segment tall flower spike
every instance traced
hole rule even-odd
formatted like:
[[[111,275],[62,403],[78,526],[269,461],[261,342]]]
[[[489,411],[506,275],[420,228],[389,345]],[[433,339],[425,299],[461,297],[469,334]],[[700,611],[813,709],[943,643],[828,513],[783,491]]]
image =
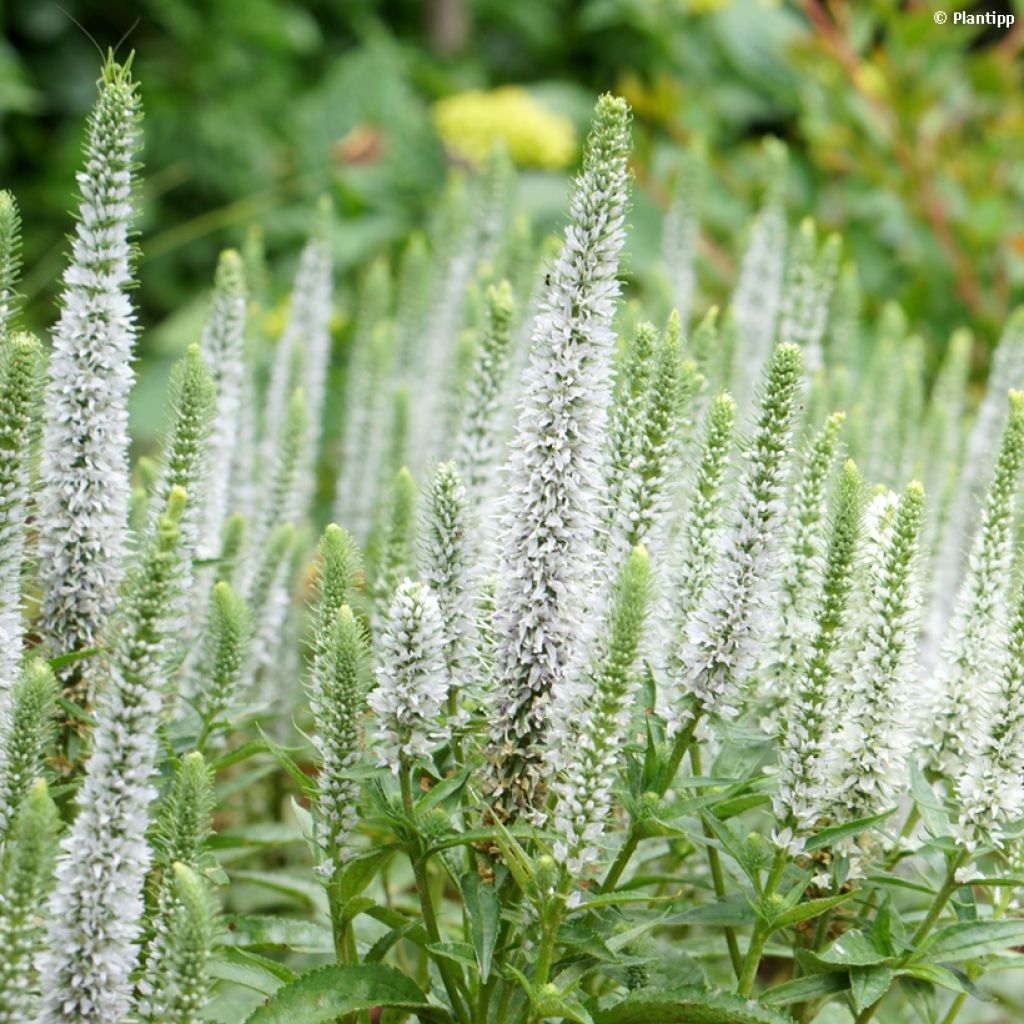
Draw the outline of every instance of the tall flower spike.
[[[172,370],[169,384],[170,402],[169,429],[163,444],[160,473],[153,490],[153,505],[158,515],[165,509],[170,491],[176,487],[185,491],[191,498],[181,525],[181,552],[190,561],[195,549],[208,466],[208,446],[216,396],[215,387],[198,345],[192,344]],[[191,564],[186,567],[187,576],[191,573]]]
[[[786,559],[778,608],[779,626],[774,643],[776,658],[774,682],[782,691],[767,695],[771,701],[785,700],[789,677],[798,669],[799,661],[814,628],[807,603],[818,585],[818,569],[825,541],[823,526],[827,509],[828,482],[834,464],[845,413],[832,413],[807,446],[792,497],[793,510],[790,519],[785,555]]]
[[[325,391],[327,363],[329,359],[331,302],[333,285],[330,241],[332,214],[330,200],[324,196],[320,202],[313,232],[301,255],[292,288],[288,320],[275,349],[266,399],[265,427],[266,457],[270,457],[287,417],[289,397],[300,386],[306,394],[312,428],[310,435],[315,448],[320,436],[320,419]]]
[[[532,805],[542,766],[541,744],[547,731],[550,698],[580,654],[579,627],[592,574],[595,545],[594,497],[601,478],[601,443],[610,391],[609,373],[614,341],[611,324],[619,289],[617,271],[623,239],[628,180],[629,112],[625,101],[606,95],[598,101],[581,174],[576,179],[564,247],[550,274],[546,294],[534,324],[531,362],[524,376],[525,390],[509,464],[509,489],[500,583],[496,606],[498,707],[492,721],[491,752],[495,773],[487,788],[505,817]]]
[[[222,527],[229,510],[229,492],[232,469],[236,460],[238,424],[247,371],[245,352],[245,336],[248,301],[242,257],[234,250],[227,250],[220,255],[215,276],[213,297],[201,340],[201,349],[209,368],[216,395],[210,446],[209,469],[199,539],[199,558],[213,559],[219,552]]]
[[[377,260],[371,266],[362,282],[345,390],[345,418],[340,471],[337,478],[334,511],[335,520],[344,523],[361,544],[369,538],[377,495],[379,460],[375,457],[379,439],[375,434],[388,411],[386,383],[393,360],[395,333],[387,317],[390,307],[390,278],[387,261]],[[413,379],[417,394],[424,385],[422,380]]]
[[[992,456],[1007,420],[1006,393],[1024,383],[1024,307],[1020,307],[1010,316],[993,356],[985,392],[968,435],[959,482],[949,507],[948,524],[938,558],[937,574],[941,574],[943,585],[936,589],[936,633],[941,634],[953,611],[954,600],[964,577],[965,565],[971,549],[971,526],[982,498],[986,478],[991,471]]]
[[[194,991],[196,979],[186,935],[181,935],[182,917],[187,922],[196,909],[188,904],[193,892],[183,892],[179,884],[178,867],[198,873],[206,842],[211,830],[211,817],[214,807],[213,775],[200,753],[192,752],[183,757],[176,767],[173,785],[158,818],[155,841],[155,861],[161,869],[153,914],[153,933],[142,953],[136,999],[140,1019],[157,1023],[198,1020],[199,1005],[186,1015],[181,1002],[182,994]],[[205,1002],[205,987],[200,1001]]]
[[[764,614],[762,585],[772,563],[772,544],[782,513],[783,484],[792,426],[800,390],[801,356],[796,345],[778,344],[767,366],[755,432],[747,455],[748,463],[739,489],[735,524],[715,571],[708,595],[689,623],[683,683],[703,705],[705,711],[727,717],[736,713],[736,704],[754,663],[755,647],[761,638]]]
[[[318,547],[317,599],[312,612],[312,661],[309,682],[310,704],[315,724],[314,742],[320,757],[319,788],[317,799],[317,837],[323,858],[317,869],[328,879],[341,864],[347,840],[358,819],[356,804],[360,784],[346,775],[359,756],[359,722],[363,711],[365,687],[363,677],[368,658],[365,636],[348,605],[362,564],[355,543],[345,530],[333,524],[326,528]]]
[[[642,393],[634,448],[616,495],[612,496],[612,521],[606,547],[614,563],[619,563],[633,547],[650,543],[668,507],[667,487],[671,472],[676,468],[680,446],[680,425],[687,406],[703,381],[692,362],[683,362],[680,357],[678,314],[673,313],[668,329],[655,343],[651,358],[650,386]]]
[[[208,1019],[203,1011],[208,1001],[212,980],[206,972],[215,937],[215,904],[208,883],[192,869],[181,863],[175,863],[172,868],[177,898],[175,912],[168,923],[168,954],[170,983],[164,993],[161,1024],[201,1024]]]
[[[136,568],[128,576],[109,655],[105,684],[97,695],[91,753],[77,797],[78,813],[63,843],[56,871],[56,885],[49,902],[46,948],[39,961],[44,994],[37,1024],[107,1024],[124,1019],[131,1007],[131,977],[137,962],[143,907],[142,891],[151,858],[145,841],[149,806],[155,795],[151,780],[158,752],[158,733],[168,630],[174,621],[180,572],[178,547],[185,494],[174,489]]]
[[[24,555],[33,419],[41,384],[41,347],[33,336],[19,333],[0,339],[0,735],[3,726],[10,689],[15,679],[22,646],[22,617],[21,574]]]
[[[506,384],[514,307],[511,289],[506,280],[497,285],[489,287],[485,295],[486,317],[469,382],[461,425],[454,447],[456,462],[462,471],[471,501],[477,505],[491,496],[498,471],[502,399],[502,390]]]
[[[135,340],[135,318],[128,295],[131,278],[130,222],[133,179],[138,154],[140,106],[128,64],[119,65],[109,58],[99,82],[99,97],[89,116],[84,169],[77,177],[82,200],[60,301],[61,315],[53,333],[54,350],[50,361],[40,475],[40,579],[43,591],[40,627],[50,651],[58,654],[92,648],[100,642],[116,598],[125,544],[130,491],[128,464],[128,394],[133,382],[132,359]],[[80,699],[88,693],[77,668],[71,667],[63,672],[63,681]]]
[[[317,870],[328,879],[342,865],[349,837],[358,823],[357,802],[361,783],[347,775],[360,757],[359,728],[366,701],[363,675],[370,656],[363,630],[348,604],[343,604],[325,631],[322,650],[314,662],[310,685],[310,703],[316,726],[315,743],[320,759],[319,787],[317,797],[318,838],[323,858]]]
[[[733,389],[740,411],[747,410],[754,388],[753,372],[768,360],[776,335],[777,320],[782,297],[786,241],[785,196],[786,149],[779,141],[770,138],[765,145],[768,168],[768,179],[761,208],[751,225],[747,247],[742,259],[738,280],[730,303],[738,328],[740,348],[735,361],[736,371],[733,382]]]
[[[838,705],[833,657],[843,640],[855,570],[855,560],[863,516],[864,496],[862,480],[854,462],[847,461],[838,480],[831,518],[831,529],[818,602],[814,617],[814,635],[807,655],[795,677],[786,714],[782,716],[779,746],[778,792],[775,802],[777,815],[802,831],[814,824],[827,801],[828,753]]]
[[[6,190],[0,190],[0,341],[6,338],[12,327],[16,317],[20,300],[17,290],[21,266],[21,221],[17,203],[12,193]]]
[[[406,579],[397,586],[379,642],[379,662],[376,672],[378,686],[369,696],[368,704],[378,717],[372,741],[380,765],[389,767],[397,774],[402,764],[427,754],[445,736],[439,717],[446,698],[447,684],[443,654],[444,634],[436,598],[426,585]]]
[[[573,711],[560,723],[553,755],[549,755],[558,776],[553,786],[557,799],[553,822],[559,838],[554,847],[554,855],[573,874],[579,875],[600,856],[603,832],[611,814],[613,788],[636,689],[634,668],[646,618],[651,581],[650,564],[645,548],[636,547],[624,563],[609,602],[609,609],[598,644],[598,652]]]
[[[735,402],[729,394],[724,392],[713,400],[705,415],[705,429],[703,447],[690,490],[690,503],[681,532],[680,557],[672,585],[672,601],[670,625],[668,676],[674,690],[681,689],[687,670],[686,649],[689,621],[700,605],[714,570],[717,541],[722,528],[724,497],[723,482],[732,445],[736,411]],[[667,709],[670,728],[674,731],[679,726],[678,691],[671,707]]]
[[[643,429],[643,416],[653,370],[653,356],[658,331],[651,322],[641,322],[629,339],[618,367],[609,411],[606,442],[604,496],[605,515],[604,532],[606,537],[616,517],[627,478],[634,470]]]
[[[289,558],[295,542],[295,529],[289,522],[280,526],[269,535],[258,555],[257,566],[245,596],[252,615],[253,637],[250,661],[250,672],[254,672],[267,662],[279,641],[280,594],[286,584],[289,567]]]
[[[449,712],[454,715],[457,709],[456,689],[468,653],[470,628],[469,610],[470,602],[471,540],[465,488],[454,463],[449,461],[438,466],[423,499],[419,537],[420,576],[437,598],[444,634],[444,655],[449,678]]]
[[[38,981],[34,961],[40,941],[39,910],[50,884],[60,816],[41,779],[35,785],[20,808],[7,841],[0,846],[0,948],[5,952],[0,960],[0,1020],[6,1024],[33,1024],[37,1021]]]
[[[433,264],[432,256],[422,233],[414,232],[409,238],[402,255],[399,267],[395,315],[396,355],[398,367],[405,367],[417,358],[416,343],[424,326],[429,306]]]
[[[54,716],[56,709],[56,684],[52,670],[41,658],[31,658],[24,663],[20,677],[10,695],[10,710],[0,731],[0,844],[22,800],[35,780],[43,776],[54,729]]]
[[[688,323],[696,286],[696,259],[700,226],[699,217],[703,189],[704,163],[702,156],[694,152],[686,154],[679,167],[663,228],[662,255],[668,279],[671,303],[678,312],[682,323]]]
[[[1024,812],[1024,676],[1024,590],[1019,590],[1016,599],[987,727],[957,781],[957,795],[961,804],[960,829],[962,840],[970,849],[983,839],[1001,847],[1005,841],[1004,828],[1008,823],[1018,820]]]
[[[949,631],[941,649],[937,704],[934,708],[932,741],[937,765],[953,776],[958,774],[964,761],[978,750],[989,710],[993,682],[997,676],[997,654],[1003,643],[1003,611],[1010,597],[1014,538],[1013,522],[1021,468],[1024,463],[1024,392],[1009,392],[1009,417],[1003,435],[990,488],[974,536],[966,575],[958,593]]]
[[[232,703],[240,688],[242,674],[247,665],[252,632],[251,616],[246,602],[235,593],[227,582],[221,581],[214,585],[207,611],[206,627],[201,641],[202,647],[195,677],[198,682],[198,692],[193,696],[205,733],[211,730],[217,720]]]
[[[873,815],[891,807],[906,782],[906,761],[912,729],[913,662],[917,648],[916,623],[917,599],[915,574],[919,536],[924,514],[924,492],[919,482],[910,482],[896,509],[889,527],[883,526],[869,569],[867,601],[864,620],[854,641],[857,653],[842,718],[842,724],[832,745],[832,793],[840,818],[853,819]]]
[[[415,514],[416,488],[408,469],[403,467],[395,477],[388,498],[385,521],[382,525],[380,549],[375,560],[374,585],[376,612],[380,621],[384,618],[398,582],[404,575],[412,570],[414,557]]]
[[[281,430],[275,444],[269,487],[258,542],[263,543],[282,524],[299,522],[304,511],[296,487],[308,441],[309,427],[309,409],[302,388],[296,388],[292,393]]]
[[[779,337],[781,341],[799,345],[803,351],[805,368],[809,376],[816,373],[824,367],[822,343],[831,298],[838,272],[841,242],[838,235],[828,237],[819,253],[816,228],[812,219],[807,218],[801,224],[787,268],[779,326]]]

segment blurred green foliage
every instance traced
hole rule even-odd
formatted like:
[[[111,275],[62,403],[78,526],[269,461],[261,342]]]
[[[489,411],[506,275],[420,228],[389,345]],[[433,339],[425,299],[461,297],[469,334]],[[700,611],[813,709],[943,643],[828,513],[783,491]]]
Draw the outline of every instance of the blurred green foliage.
[[[340,215],[336,255],[340,267],[361,267],[430,217],[450,161],[432,128],[431,103],[468,89],[522,83],[541,102],[582,128],[596,91],[612,89],[626,94],[636,113],[638,185],[629,262],[635,291],[660,252],[658,216],[683,147],[707,153],[710,186],[705,190],[702,289],[705,299],[717,299],[731,281],[743,229],[762,184],[761,135],[778,134],[792,150],[791,219],[808,212],[845,238],[846,254],[857,262],[870,308],[896,299],[937,354],[955,326],[968,322],[979,335],[978,362],[1024,284],[1024,93],[1021,88],[1024,4],[978,4],[972,10],[1017,10],[1014,30],[933,23],[933,8],[966,6],[886,0],[506,0],[66,0],[13,0],[2,8],[6,39],[0,46],[0,181],[18,194],[24,214],[29,319],[42,327],[52,320],[52,295],[60,273],[83,116],[94,94],[99,45],[134,49],[146,112],[145,188],[140,229],[144,361],[190,341],[219,247],[240,242],[247,223],[262,222],[271,256],[290,257],[308,226],[314,196],[331,191]],[[519,200],[542,231],[555,224],[566,189],[562,172],[524,171]]]

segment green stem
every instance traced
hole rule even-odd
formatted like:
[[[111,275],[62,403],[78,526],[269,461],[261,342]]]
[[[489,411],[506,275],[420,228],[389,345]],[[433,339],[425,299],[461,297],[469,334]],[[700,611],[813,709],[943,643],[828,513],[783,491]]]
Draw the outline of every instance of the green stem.
[[[410,859],[426,931],[432,943],[440,943],[441,938],[431,896],[426,868],[419,849],[411,852]],[[465,1024],[471,1024],[471,1019],[460,995],[460,979],[455,976],[451,963],[439,957],[435,962],[437,966],[452,1006],[459,1020]],[[411,766],[403,757],[399,773],[403,808],[412,823],[416,820],[412,791]]]
[[[720,901],[726,899],[727,889],[718,849],[709,843],[705,845],[716,898]],[[744,964],[735,930],[729,926],[725,926],[724,931],[730,959],[735,976],[741,980]],[[690,748],[690,757],[692,770],[695,776],[702,776],[701,758],[698,745],[692,744]],[[703,832],[706,838],[713,839],[713,834],[705,822]]]
[[[967,992],[962,992],[956,998],[951,1005],[948,1011],[942,1020],[942,1024],[953,1024],[957,1017],[966,1000],[967,996]]]
[[[909,940],[910,950],[897,961],[897,966],[902,967],[907,963],[938,920],[952,895],[962,884],[955,879],[956,873],[968,859],[968,852],[962,850],[948,863],[945,881],[937,893],[928,912]],[[864,1009],[856,1019],[856,1024],[867,1024],[871,1019],[884,998],[884,993],[876,1001]]]
[[[561,921],[566,899],[572,883],[571,877],[563,872],[556,894],[544,908],[542,922],[542,936],[535,974],[535,986],[538,990],[548,983],[554,952],[556,934]]]
[[[668,760],[655,780],[654,791],[659,797],[663,796],[674,780],[683,758],[690,748],[697,725],[704,712],[696,710],[685,729],[677,736]],[[601,886],[601,892],[611,891],[616,885],[640,842],[640,836],[633,825],[610,868]]]
[[[738,993],[745,998],[751,995],[766,943],[773,930],[772,926],[759,924],[755,926],[739,976]],[[786,851],[780,848],[776,853],[771,871],[762,892],[762,898],[765,902],[771,899],[783,877],[787,862]]]

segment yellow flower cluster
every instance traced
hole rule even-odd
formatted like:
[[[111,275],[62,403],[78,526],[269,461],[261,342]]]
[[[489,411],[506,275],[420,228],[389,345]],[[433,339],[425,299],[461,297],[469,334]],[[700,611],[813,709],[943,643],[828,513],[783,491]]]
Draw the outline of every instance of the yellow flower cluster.
[[[520,86],[507,86],[488,91],[470,90],[438,101],[434,108],[435,124],[440,138],[456,156],[474,163],[482,162],[498,142],[504,143],[512,162],[521,167],[562,168],[573,160],[577,147],[574,129],[568,120],[546,108]]]

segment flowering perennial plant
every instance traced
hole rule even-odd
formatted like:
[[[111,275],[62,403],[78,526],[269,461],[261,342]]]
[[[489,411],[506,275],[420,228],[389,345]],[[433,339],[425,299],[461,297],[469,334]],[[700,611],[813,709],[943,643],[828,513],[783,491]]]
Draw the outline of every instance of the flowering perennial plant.
[[[453,176],[432,229],[355,273],[353,316],[334,292],[335,237],[324,201],[298,262],[279,338],[250,312],[277,289],[255,233],[219,258],[206,326],[172,372],[162,452],[129,474],[128,408],[134,341],[130,232],[141,101],[127,67],[108,61],[88,124],[79,211],[50,345],[22,332],[18,319],[19,211],[0,191],[0,1021],[21,1024],[307,1024],[419,1018],[437,1024],[620,1024],[667,1021],[739,1024],[997,1021],[1019,1018],[1024,919],[1015,896],[1024,866],[1024,587],[1019,492],[1024,451],[1024,312],[1010,318],[977,402],[972,336],[956,331],[933,381],[907,315],[891,303],[869,322],[855,266],[809,222],[790,232],[785,148],[766,145],[766,188],[730,295],[717,295],[697,244],[706,185],[692,153],[673,196],[658,272],[636,271],[621,309],[620,259],[628,246],[629,110],[621,98],[600,97],[557,249],[516,208],[515,173],[503,152],[466,148],[474,169]],[[327,495],[339,523],[317,522]]]

